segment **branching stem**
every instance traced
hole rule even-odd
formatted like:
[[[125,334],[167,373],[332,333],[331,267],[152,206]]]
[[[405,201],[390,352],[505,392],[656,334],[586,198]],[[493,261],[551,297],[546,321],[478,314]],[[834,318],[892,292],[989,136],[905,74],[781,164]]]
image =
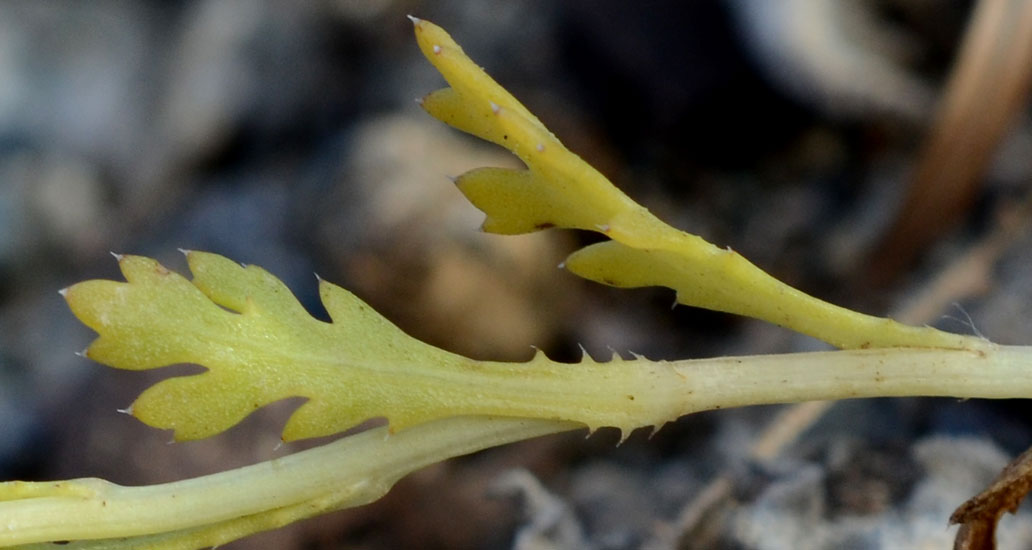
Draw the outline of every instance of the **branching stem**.
[[[383,496],[399,478],[426,465],[488,447],[580,427],[577,423],[530,419],[474,416],[449,418],[419,425],[388,436],[382,427],[320,447],[237,470],[172,483],[143,487],[124,487],[93,479],[46,483],[11,482],[0,485],[0,547],[55,540],[80,540],[71,548],[191,548],[212,545],[331,510],[362,505]],[[659,385],[634,399],[663,404],[682,414],[709,409],[823,399],[915,395],[967,398],[1015,398],[1032,396],[1032,347],[986,345],[977,350],[897,349],[857,350],[724,358],[652,363],[670,368],[682,381],[682,386]],[[625,368],[644,367],[639,360],[619,363]]]

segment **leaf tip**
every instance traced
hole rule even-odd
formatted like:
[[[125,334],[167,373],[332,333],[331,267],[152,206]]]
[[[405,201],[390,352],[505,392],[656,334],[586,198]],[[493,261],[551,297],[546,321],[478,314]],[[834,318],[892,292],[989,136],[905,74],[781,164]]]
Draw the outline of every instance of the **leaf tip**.
[[[423,20],[410,14],[407,14],[406,17],[412,22],[414,26],[418,26]]]

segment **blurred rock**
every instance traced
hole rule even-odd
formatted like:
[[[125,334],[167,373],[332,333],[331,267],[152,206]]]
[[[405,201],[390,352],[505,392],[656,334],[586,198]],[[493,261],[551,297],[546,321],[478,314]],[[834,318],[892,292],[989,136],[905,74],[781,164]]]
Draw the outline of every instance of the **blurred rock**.
[[[0,419],[4,419],[0,424],[0,475],[7,476],[32,474],[25,471],[39,457],[30,455],[24,450],[31,447],[34,434],[41,433],[44,423],[36,408],[32,392],[32,386],[19,370],[20,364],[4,356],[0,361]]]
[[[503,473],[493,484],[491,490],[496,494],[515,497],[522,501],[523,512],[527,519],[526,523],[518,529],[512,546],[513,550],[586,550],[591,547],[584,538],[580,524],[567,503],[549,492],[529,471],[517,469]]]
[[[104,0],[87,5],[75,1],[39,2],[17,0],[0,5],[0,139],[16,139],[64,152],[83,156],[102,165],[122,169],[132,167],[147,128],[142,116],[145,111],[153,65],[150,25],[161,11],[153,4]]]
[[[865,118],[875,114],[887,114],[920,124],[930,116],[934,98],[933,88],[905,66],[906,60],[913,59],[919,42],[886,19],[879,19],[877,2],[862,0],[839,0],[767,2],[763,0],[735,0],[728,3],[744,42],[769,79],[785,91],[833,115]]]
[[[333,36],[333,29],[319,3],[295,3],[276,0],[250,1],[204,0],[190,4],[183,15],[181,28],[170,56],[168,83],[159,112],[158,123],[163,139],[160,144],[175,156],[188,159],[204,158],[226,146],[226,141],[242,131],[253,132],[264,139],[276,139],[275,133],[294,131],[306,113],[315,113],[346,101],[351,81],[346,72],[350,66],[342,40]]]
[[[125,202],[133,208],[135,220],[147,215],[151,209],[165,210],[169,201],[177,201],[183,194],[183,181],[193,171],[239,158],[263,158],[294,147],[332,130],[346,111],[345,106],[356,90],[350,73],[356,56],[351,38],[335,25],[324,4],[264,0],[256,2],[198,0],[184,5],[180,23],[167,38],[169,45],[165,81],[151,115],[153,126],[138,170],[126,190]]]
[[[606,460],[594,460],[582,465],[571,474],[569,497],[582,520],[591,547],[601,550],[629,550],[641,548],[654,534],[660,521],[672,520],[684,499],[700,489],[690,464],[682,461],[671,460],[650,468],[635,468],[625,463]]]
[[[746,549],[810,548],[815,549],[866,548],[951,548],[956,526],[946,529],[946,520],[955,508],[990,482],[1008,462],[1007,457],[993,444],[982,439],[958,439],[943,437],[930,437],[917,442],[912,451],[913,458],[923,471],[913,488],[876,515],[856,514],[831,515],[827,491],[828,470],[818,464],[800,465],[773,482],[754,503],[738,510],[733,538]],[[1018,517],[1008,517],[1002,522],[998,536],[1002,548],[1023,548],[1032,543],[1032,515],[1023,510]],[[865,484],[877,478],[874,472],[868,472]],[[864,485],[853,486],[854,491],[864,491]],[[885,471],[891,478],[897,473]]]
[[[1029,267],[1032,263],[1032,236],[1026,228],[1023,236],[1008,251],[993,271],[990,286],[978,302],[970,305],[969,315],[975,331],[985,335],[994,341],[1006,344],[1022,345],[1030,342],[1032,334],[1028,319],[1032,318],[1032,280],[1029,276]]]
[[[80,158],[56,153],[32,153],[24,151],[0,157],[0,236],[0,267],[30,263],[29,256],[45,250],[71,256],[80,260],[104,253],[105,244],[110,242],[113,216],[112,206],[107,200],[108,190],[101,180],[97,168]]]

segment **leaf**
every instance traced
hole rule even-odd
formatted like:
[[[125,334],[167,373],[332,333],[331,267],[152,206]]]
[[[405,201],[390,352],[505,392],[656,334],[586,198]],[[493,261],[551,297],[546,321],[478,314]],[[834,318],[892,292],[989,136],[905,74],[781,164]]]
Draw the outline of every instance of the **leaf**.
[[[816,299],[770,277],[755,277],[759,268],[731,249],[703,248],[700,254],[687,246],[673,250],[632,248],[616,241],[604,241],[574,252],[565,261],[564,266],[574,274],[599,283],[624,288],[662,286],[675,290],[677,303],[763,319],[805,334],[816,335],[833,346],[845,349],[900,347],[935,347],[951,349],[976,349],[986,346],[987,342],[926,327],[908,326],[889,319],[865,315]]]
[[[148,258],[122,255],[118,262],[127,282],[89,281],[70,287],[64,294],[74,314],[101,336],[87,349],[86,356],[119,369],[146,369],[178,363],[196,363],[210,368],[203,374],[166,379],[145,391],[131,407],[132,414],[151,426],[175,430],[176,439],[199,439],[225,430],[262,405],[299,395],[309,399],[290,418],[283,433],[286,440],[336,433],[369,418],[389,413],[395,425],[404,426],[425,415],[418,412],[418,403],[400,402],[394,386],[405,385],[404,369],[413,363],[458,365],[465,359],[413,340],[350,293],[325,281],[319,281],[321,298],[334,323],[326,323],[311,317],[279,280],[257,266],[244,267],[218,255],[190,251],[186,258],[195,277],[192,283]]]
[[[627,196],[590,165],[564,147],[541,122],[470,59],[443,29],[425,20],[414,19],[416,39],[426,58],[438,69],[451,87],[428,94],[421,102],[425,110],[443,122],[509,149],[527,165],[526,171],[480,167],[457,178],[458,189],[487,216],[482,229],[492,233],[517,234],[553,227],[598,231],[613,240],[575,253],[564,263],[572,272],[588,279],[624,287],[659,285],[675,289],[680,303],[762,319],[844,348],[871,347],[936,347],[954,349],[977,349],[985,345],[976,338],[946,333],[927,327],[912,327],[887,319],[874,317],[829,304],[782,283],[736,253],[669,226]]]
[[[470,172],[459,178],[457,185],[474,204],[488,215],[483,228],[494,233],[517,234],[553,226],[597,230],[598,226],[613,223],[616,216],[627,210],[644,210],[614,186],[592,167],[563,146],[539,120],[468,58],[462,50],[443,29],[427,21],[418,19],[414,21],[417,42],[429,61],[439,70],[451,87],[433,92],[422,99],[421,104],[430,114],[452,126],[509,149],[528,165],[529,170],[512,170],[490,169]]]
[[[96,280],[76,284],[63,292],[75,316],[100,335],[85,352],[89,358],[122,369],[148,369],[179,363],[195,363],[209,368],[202,374],[169,378],[147,389],[130,408],[133,415],[150,426],[174,430],[175,439],[198,439],[220,433],[265,404],[297,395],[308,399],[288,420],[282,436],[287,440],[335,434],[372,417],[387,417],[393,431],[441,418],[468,415],[488,415],[578,422],[590,427],[615,426],[627,433],[636,427],[660,425],[690,411],[679,393],[687,381],[669,365],[642,360],[598,363],[587,357],[577,366],[552,362],[539,352],[529,363],[477,361],[444,351],[409,337],[346,290],[320,279],[320,296],[333,322],[323,322],[310,316],[281,281],[257,266],[243,266],[216,254],[192,251],[185,253],[194,278],[191,282],[148,258],[126,255],[117,260],[127,282]],[[651,395],[653,399],[636,401],[634,395]]]

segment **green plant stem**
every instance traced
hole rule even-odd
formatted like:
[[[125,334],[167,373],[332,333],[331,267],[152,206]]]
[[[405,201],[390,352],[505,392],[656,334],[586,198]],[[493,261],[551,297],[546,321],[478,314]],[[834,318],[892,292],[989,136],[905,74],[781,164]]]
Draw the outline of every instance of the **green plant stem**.
[[[48,483],[0,483],[0,546],[59,540],[135,538],[124,541],[106,540],[74,547],[91,548],[200,548],[328,511],[365,504],[382,496],[401,477],[427,465],[484,448],[580,427],[578,423],[514,418],[471,416],[450,418],[419,425],[388,436],[386,428],[378,428],[317,448],[241,469],[163,485],[128,488],[93,479]],[[674,377],[663,376],[663,384],[638,383],[635,399],[669,410],[669,419],[700,410],[813,400],[895,396],[951,396],[961,398],[1032,398],[1032,347],[998,346],[986,342],[982,348],[971,350],[898,348],[719,358],[669,362],[627,361],[608,366],[646,373],[669,369]],[[544,380],[545,387],[554,388],[555,380]],[[577,388],[578,392],[592,393],[590,388]],[[532,388],[534,379],[524,381]]]
[[[397,480],[413,471],[448,458],[515,441],[580,427],[571,423],[510,418],[458,417],[428,423],[388,436],[386,428],[377,428],[313,449],[239,469],[171,483],[139,487],[124,487],[94,478],[48,483],[11,482],[0,484],[0,547],[47,541],[135,537],[129,541],[101,540],[78,548],[201,548],[333,510],[362,505],[381,498]]]
[[[722,358],[671,363],[694,389],[690,395],[677,397],[688,404],[686,412],[760,404],[875,397],[918,396],[942,396],[962,398],[1032,398],[1032,346],[1000,346],[987,343],[985,347],[972,350],[949,350],[929,348],[888,348]]]

